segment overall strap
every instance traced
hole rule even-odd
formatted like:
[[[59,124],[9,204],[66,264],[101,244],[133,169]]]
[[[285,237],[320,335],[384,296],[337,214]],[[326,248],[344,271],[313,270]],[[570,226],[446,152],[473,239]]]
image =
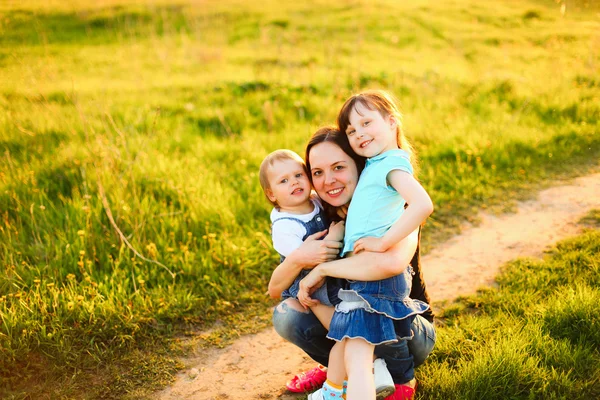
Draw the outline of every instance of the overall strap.
[[[271,235],[272,233],[272,228],[275,223],[282,220],[288,220],[296,222],[302,225],[307,233],[302,240],[304,240],[308,236],[309,228],[308,224],[301,220],[297,218],[289,217],[282,217],[275,219],[271,224]],[[285,256],[279,254],[280,256],[280,263],[281,263],[285,260]]]

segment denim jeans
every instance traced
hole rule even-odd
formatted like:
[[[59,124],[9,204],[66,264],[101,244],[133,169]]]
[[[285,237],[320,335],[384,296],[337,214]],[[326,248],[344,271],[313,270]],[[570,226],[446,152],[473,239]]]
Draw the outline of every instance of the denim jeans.
[[[285,300],[274,309],[273,322],[276,332],[282,337],[300,348],[315,361],[324,365],[328,364],[329,353],[335,342],[326,337],[327,331],[311,311],[303,312],[289,307]],[[375,346],[375,356],[384,359],[395,383],[400,384],[410,381],[414,376],[414,368],[422,364],[431,352],[435,344],[436,336],[433,324],[418,314],[412,324],[413,338],[409,340],[400,340],[394,343]]]

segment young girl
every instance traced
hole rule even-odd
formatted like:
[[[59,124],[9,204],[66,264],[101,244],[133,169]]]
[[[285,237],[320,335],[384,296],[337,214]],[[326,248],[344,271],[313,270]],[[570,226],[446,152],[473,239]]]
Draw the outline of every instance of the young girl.
[[[401,127],[401,115],[390,95],[382,91],[369,91],[351,97],[344,104],[338,116],[338,128],[346,134],[352,149],[359,155],[367,158],[366,166],[361,175],[354,195],[349,206],[342,255],[346,257],[364,251],[383,252],[401,241],[422,224],[434,209],[431,200],[423,188],[413,176],[413,169],[410,163],[411,148],[404,136]],[[350,281],[348,290],[340,290],[338,295],[342,302],[336,306],[336,310],[330,324],[329,337],[337,342],[331,351],[327,379],[322,389],[309,396],[309,400],[328,399],[342,395],[343,380],[348,377],[347,400],[363,400],[375,399],[375,385],[372,372],[374,345],[396,342],[398,337],[409,340],[412,336],[411,323],[415,315],[425,312],[429,307],[426,303],[409,298],[412,279],[410,265],[403,273],[385,280],[372,282]],[[300,301],[306,304],[305,299],[300,296]]]

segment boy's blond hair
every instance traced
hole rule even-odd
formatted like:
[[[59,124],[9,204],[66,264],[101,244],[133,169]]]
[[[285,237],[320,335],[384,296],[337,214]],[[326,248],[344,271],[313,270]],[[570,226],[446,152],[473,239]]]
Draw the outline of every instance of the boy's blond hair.
[[[267,173],[270,167],[277,161],[290,160],[298,162],[303,168],[307,174],[306,165],[303,159],[296,153],[290,150],[286,149],[280,149],[274,151],[265,157],[262,162],[260,166],[259,175],[259,180],[264,193],[267,199],[273,206],[278,207],[277,202],[272,201],[267,194],[267,190],[271,189],[268,179]]]

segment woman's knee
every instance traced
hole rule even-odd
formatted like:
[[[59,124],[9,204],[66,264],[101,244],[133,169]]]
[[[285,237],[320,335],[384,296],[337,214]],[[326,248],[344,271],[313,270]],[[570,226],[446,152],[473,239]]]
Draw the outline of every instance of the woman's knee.
[[[310,315],[310,311],[305,310],[297,300],[291,298],[287,298],[274,308],[272,319],[274,328],[279,335],[288,341],[295,342],[295,338],[300,334],[305,324],[304,322]]]
[[[415,367],[421,365],[426,359],[432,351],[435,345],[436,339],[436,334],[434,324],[422,317],[418,315],[413,322],[412,327],[413,333],[414,335],[412,339],[407,342],[408,347],[413,357],[414,361]]]
[[[300,312],[305,314],[309,314],[309,310],[305,309],[300,303],[298,300],[292,298],[288,298],[284,300],[274,309],[278,312],[284,314],[290,309],[293,311]]]

